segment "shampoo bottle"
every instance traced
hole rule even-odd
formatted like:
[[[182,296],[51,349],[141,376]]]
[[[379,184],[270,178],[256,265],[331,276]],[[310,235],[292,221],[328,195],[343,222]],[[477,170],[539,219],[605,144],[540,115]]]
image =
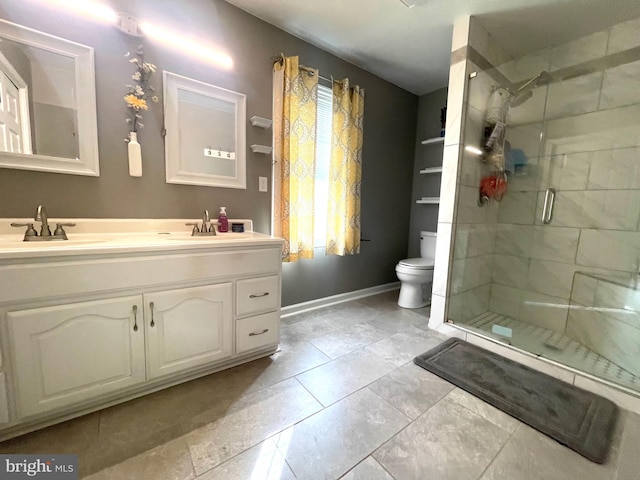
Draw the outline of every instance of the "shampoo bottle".
[[[221,207],[218,218],[218,231],[224,233],[224,232],[228,232],[228,219],[226,211],[226,207]]]

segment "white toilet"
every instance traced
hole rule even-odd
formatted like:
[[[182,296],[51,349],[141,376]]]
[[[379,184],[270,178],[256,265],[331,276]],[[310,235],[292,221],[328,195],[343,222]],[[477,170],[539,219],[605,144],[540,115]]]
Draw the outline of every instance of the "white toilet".
[[[420,308],[429,305],[432,287],[436,239],[436,232],[420,231],[420,258],[413,258],[402,260],[396,265],[396,273],[398,278],[401,282],[401,287],[398,301],[398,305],[404,308]]]

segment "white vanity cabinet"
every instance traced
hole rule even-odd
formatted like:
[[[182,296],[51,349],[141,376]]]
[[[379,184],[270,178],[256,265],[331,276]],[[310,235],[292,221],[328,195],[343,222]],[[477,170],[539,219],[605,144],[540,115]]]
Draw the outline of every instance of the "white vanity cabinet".
[[[153,243],[145,249],[135,242],[131,248],[118,245],[84,247],[79,253],[50,254],[43,248],[39,256],[0,256],[0,419],[0,440],[31,430],[271,354],[277,350],[279,341],[282,240],[250,232],[246,241],[201,241],[187,238],[183,241]]]
[[[142,315],[142,295],[7,312],[7,322],[13,349],[15,400],[18,417],[29,416],[109,394],[145,381],[145,353],[144,330]]]
[[[7,318],[11,341],[14,348],[17,411],[20,417],[41,413],[82,401],[94,399],[155,378],[177,373],[231,357],[232,353],[232,283],[227,283],[164,291],[135,296],[26,310],[7,312]]]

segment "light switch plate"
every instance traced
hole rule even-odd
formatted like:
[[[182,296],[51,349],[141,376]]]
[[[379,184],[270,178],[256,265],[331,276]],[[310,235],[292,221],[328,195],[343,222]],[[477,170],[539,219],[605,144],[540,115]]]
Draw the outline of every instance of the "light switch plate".
[[[259,177],[259,191],[262,192],[267,192],[268,190],[268,178],[266,177]]]

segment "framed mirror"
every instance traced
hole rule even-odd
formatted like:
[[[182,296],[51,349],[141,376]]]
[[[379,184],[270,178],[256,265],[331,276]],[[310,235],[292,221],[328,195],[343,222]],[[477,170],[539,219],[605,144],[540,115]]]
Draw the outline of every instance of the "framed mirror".
[[[166,130],[165,145],[166,177],[167,183],[188,184],[232,188],[246,189],[246,165],[245,161],[246,135],[245,129],[246,119],[246,95],[164,71],[163,75],[165,126]]]
[[[99,176],[99,162],[97,132],[94,57],[92,48],[56,37],[0,19],[0,167],[92,176]]]

